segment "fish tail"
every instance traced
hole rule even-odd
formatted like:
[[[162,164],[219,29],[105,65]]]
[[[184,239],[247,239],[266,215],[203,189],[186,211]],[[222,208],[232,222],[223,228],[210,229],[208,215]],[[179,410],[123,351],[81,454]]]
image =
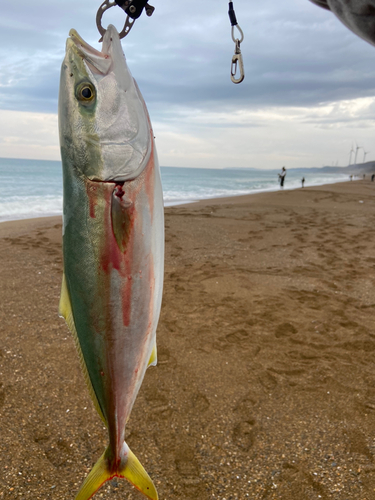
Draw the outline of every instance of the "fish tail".
[[[126,466],[121,466],[116,470],[109,466],[108,456],[109,449],[102,455],[88,475],[76,497],[75,500],[89,500],[100,488],[105,482],[116,477],[127,479],[133,486],[151,500],[158,500],[158,495],[155,487],[151,479],[137,458],[126,444],[125,448],[127,453],[126,459],[121,461]]]
[[[126,446],[128,452],[126,466],[119,470],[118,477],[124,478],[128,480],[131,484],[148,498],[151,500],[158,500],[158,494],[156,489],[151,479],[148,474],[145,470],[140,462],[132,451]]]

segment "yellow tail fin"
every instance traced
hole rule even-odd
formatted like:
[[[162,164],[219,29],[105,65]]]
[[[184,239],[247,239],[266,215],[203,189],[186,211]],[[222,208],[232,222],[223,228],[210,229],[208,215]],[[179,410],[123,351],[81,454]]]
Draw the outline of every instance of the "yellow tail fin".
[[[89,500],[100,488],[105,482],[115,477],[125,478],[150,500],[158,500],[158,495],[155,486],[145,470],[137,458],[126,445],[127,455],[127,459],[125,467],[117,471],[109,470],[107,457],[108,455],[108,450],[102,455],[88,475],[77,495],[75,500]]]

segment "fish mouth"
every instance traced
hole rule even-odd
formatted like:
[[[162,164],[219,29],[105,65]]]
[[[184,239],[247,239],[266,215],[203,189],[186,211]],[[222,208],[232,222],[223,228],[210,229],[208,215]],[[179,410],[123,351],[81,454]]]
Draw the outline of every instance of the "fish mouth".
[[[113,38],[117,34],[111,28],[116,29],[112,26],[109,26],[103,39],[102,51],[97,50],[86,42],[78,33],[75,29],[71,29],[69,33],[70,38],[67,41],[67,48],[72,48],[76,50],[79,56],[83,58],[85,62],[89,65],[91,71],[95,74],[106,75],[109,71],[112,64],[112,59],[109,53]]]

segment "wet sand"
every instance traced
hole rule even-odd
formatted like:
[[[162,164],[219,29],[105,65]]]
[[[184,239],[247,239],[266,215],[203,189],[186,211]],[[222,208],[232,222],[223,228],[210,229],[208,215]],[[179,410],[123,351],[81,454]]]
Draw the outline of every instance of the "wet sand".
[[[156,483],[161,500],[251,499],[256,500],[373,500],[375,496],[375,183],[358,181],[320,187],[208,201],[166,209],[166,262],[164,299],[158,333],[159,366],[148,370],[128,426],[128,443]],[[65,324],[57,315],[62,267],[60,217],[0,223],[0,498],[72,500],[83,479],[107,444],[106,433],[92,406],[80,370],[73,342]],[[143,497],[125,481],[105,485],[94,498],[139,500]]]

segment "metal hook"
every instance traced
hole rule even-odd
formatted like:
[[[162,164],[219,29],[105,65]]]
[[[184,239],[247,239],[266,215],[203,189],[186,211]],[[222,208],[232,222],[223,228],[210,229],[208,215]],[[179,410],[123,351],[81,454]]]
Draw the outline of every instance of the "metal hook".
[[[236,25],[232,25],[232,31],[231,29],[232,39],[235,44],[235,53],[232,58],[231,69],[231,79],[233,83],[238,84],[243,81],[245,76],[244,71],[244,65],[240,47],[241,42],[244,40],[244,35],[242,30],[238,24],[234,24]],[[240,34],[240,38],[236,38],[234,34],[234,29],[237,28]],[[236,76],[238,65],[239,67],[240,74],[238,78]]]
[[[234,54],[232,58],[231,73],[231,79],[233,83],[238,84],[242,82],[243,81],[245,76],[244,71],[244,67],[242,55],[241,53],[237,54]],[[237,69],[237,65],[239,65],[240,75],[237,79],[236,77]]]
[[[245,77],[243,60],[242,55],[240,48],[240,42],[237,38],[236,43],[235,53],[232,58],[231,67],[231,79],[233,83],[237,84],[241,83],[244,79]],[[238,65],[240,73],[239,77],[236,77],[237,69]]]
[[[103,37],[106,32],[102,25],[102,18],[104,14],[108,9],[117,5],[115,1],[111,2],[110,0],[105,0],[99,8],[97,12],[96,18],[96,22],[98,30],[101,35],[99,42],[103,42]],[[127,16],[124,26],[121,32],[119,33],[120,39],[124,38],[130,31],[134,24],[135,20]]]

